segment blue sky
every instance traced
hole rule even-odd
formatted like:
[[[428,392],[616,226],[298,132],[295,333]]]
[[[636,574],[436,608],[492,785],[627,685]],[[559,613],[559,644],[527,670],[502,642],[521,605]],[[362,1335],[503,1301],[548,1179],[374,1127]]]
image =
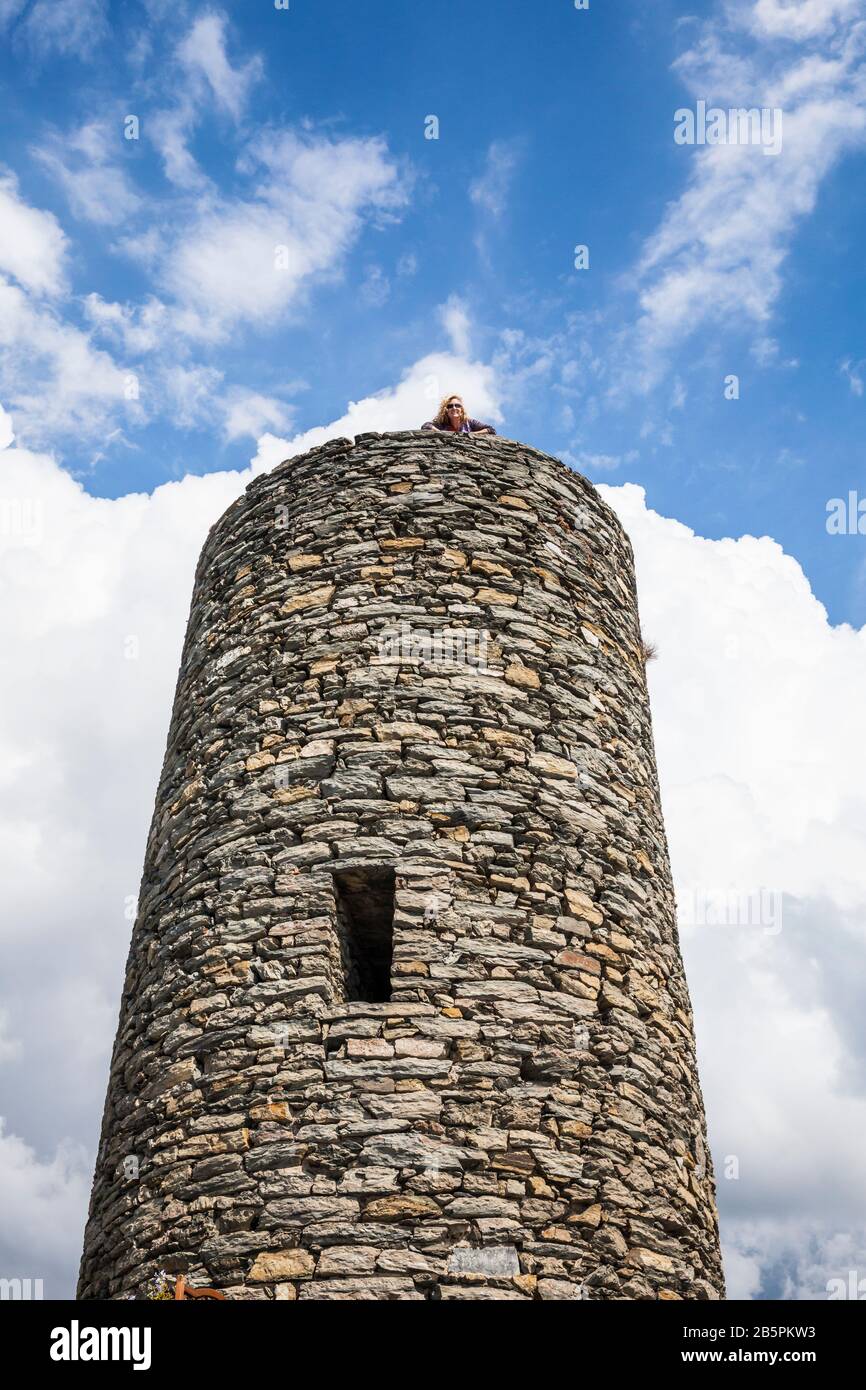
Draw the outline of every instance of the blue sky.
[[[674,111],[702,94],[711,102],[758,101],[730,80],[731,58],[777,93],[787,71],[833,52],[834,33],[820,28],[803,42],[724,21],[724,6],[597,2],[581,12],[568,1],[399,4],[295,1],[283,12],[263,0],[211,8],[183,3],[106,4],[101,0],[5,0],[7,36],[1,69],[6,120],[0,133],[0,163],[17,178],[17,198],[56,220],[54,283],[34,297],[53,322],[74,329],[102,367],[78,380],[65,406],[49,365],[13,347],[2,356],[0,398],[15,420],[20,443],[51,447],[91,493],[112,498],[194,472],[244,466],[264,428],[285,439],[342,415],[347,403],[387,390],[413,362],[450,345],[439,308],[457,298],[469,319],[466,356],[496,366],[497,423],[508,434],[564,456],[595,481],[642,483],[651,505],[711,537],[770,534],[800,562],[834,622],[866,619],[866,575],[860,538],[826,535],[827,500],[866,486],[862,460],[864,153],[829,105],[854,101],[858,68],[809,96],[826,110],[818,151],[794,127],[777,159],[748,148],[742,178],[754,203],[730,246],[738,194],[716,170],[688,221],[688,244],[674,247],[670,232],[708,151],[673,143]],[[275,157],[284,141],[298,141],[332,168],[342,157],[341,226],[328,226],[328,198],[310,198],[319,256],[287,273],[267,266],[268,232],[299,220],[286,200],[292,156]],[[706,280],[685,310],[640,332],[641,296],[685,263]],[[780,184],[799,187],[774,228],[762,226],[761,204]],[[202,310],[216,281],[223,291],[218,321],[191,330],[183,315]],[[242,410],[227,429],[225,401],[265,396],[273,418]],[[211,245],[208,219],[235,219],[235,239]],[[96,315],[96,303],[127,314],[127,329]],[[573,269],[575,244],[590,246],[590,270]],[[861,7],[831,0],[821,8],[849,19]],[[139,376],[138,402],[124,400],[126,372]],[[152,315],[145,341],[131,332],[149,303]],[[139,116],[140,139],[124,140],[125,115]],[[740,399],[724,399],[724,378],[739,375]],[[424,139],[426,116],[439,117],[439,139]]]
[[[566,0],[399,3],[304,0],[195,4],[185,0],[0,0],[0,648],[7,657],[0,686],[0,1083],[0,1275],[46,1278],[46,1294],[67,1298],[74,1286],[134,901],[165,741],[197,556],[209,528],[255,473],[330,436],[419,426],[446,392],[462,390],[472,413],[587,474],[618,513],[634,545],[643,632],[659,649],[648,670],[665,819],[677,892],[765,894],[784,904],[784,926],[681,923],[732,1297],[825,1298],[829,1280],[866,1275],[866,744],[861,733],[866,678],[866,535],[828,535],[827,502],[866,492],[863,463],[866,0],[592,0],[586,12]],[[782,151],[770,156],[757,144],[676,145],[674,113],[698,104],[782,110]],[[589,270],[574,269],[574,246],[589,246]],[[124,139],[126,117],[137,117],[139,139]],[[739,399],[724,398],[728,376],[739,378]]]

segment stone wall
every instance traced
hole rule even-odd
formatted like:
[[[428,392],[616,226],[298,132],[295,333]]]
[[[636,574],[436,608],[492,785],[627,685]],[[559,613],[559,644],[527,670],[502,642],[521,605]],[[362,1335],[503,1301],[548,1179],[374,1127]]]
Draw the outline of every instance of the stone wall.
[[[333,441],[256,478],[211,531],[200,560],[130,952],[82,1263],[79,1297],[123,1297],[161,1268],[244,1299],[696,1299],[724,1297],[712,1176],[656,773],[631,548],[617,519],[588,482],[556,460],[515,442],[405,432]]]

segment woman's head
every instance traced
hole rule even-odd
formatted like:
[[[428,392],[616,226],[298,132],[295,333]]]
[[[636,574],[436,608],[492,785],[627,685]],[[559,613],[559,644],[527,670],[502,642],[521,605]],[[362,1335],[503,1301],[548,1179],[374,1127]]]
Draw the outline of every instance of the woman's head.
[[[442,399],[434,423],[440,428],[459,428],[467,417],[462,399],[457,393],[451,393]]]

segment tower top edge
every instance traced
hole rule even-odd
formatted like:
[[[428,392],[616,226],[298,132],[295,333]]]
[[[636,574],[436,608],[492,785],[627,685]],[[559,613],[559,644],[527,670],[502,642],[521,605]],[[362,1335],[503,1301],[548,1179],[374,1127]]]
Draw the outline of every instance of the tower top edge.
[[[211,526],[201,552],[200,561],[213,551],[232,519],[270,490],[277,489],[302,470],[307,474],[317,463],[341,457],[349,459],[356,454],[360,460],[371,447],[402,442],[432,454],[449,454],[452,467],[456,461],[481,463],[491,455],[531,466],[534,462],[551,470],[592,504],[619,533],[631,552],[631,543],[620,518],[599,493],[596,485],[557,456],[503,435],[483,436],[450,435],[421,429],[385,431],[363,431],[354,436],[336,436],[288,457],[272,467],[257,474]]]

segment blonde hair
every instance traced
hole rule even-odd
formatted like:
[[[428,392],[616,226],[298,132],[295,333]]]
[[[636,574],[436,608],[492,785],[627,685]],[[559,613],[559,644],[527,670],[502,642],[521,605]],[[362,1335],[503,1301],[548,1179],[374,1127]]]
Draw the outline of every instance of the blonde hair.
[[[450,423],[448,415],[447,406],[449,402],[455,399],[459,401],[462,409],[462,415],[461,424],[468,418],[463,400],[457,393],[453,392],[443,397],[432,423],[439,428],[443,428]]]

